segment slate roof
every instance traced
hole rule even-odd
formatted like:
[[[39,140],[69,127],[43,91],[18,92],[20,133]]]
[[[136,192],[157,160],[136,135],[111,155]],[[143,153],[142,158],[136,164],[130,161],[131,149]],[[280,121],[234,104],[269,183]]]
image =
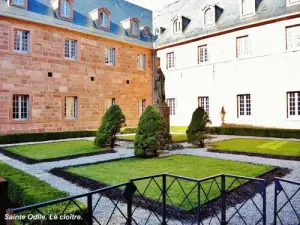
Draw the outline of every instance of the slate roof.
[[[140,39],[130,37],[121,24],[122,21],[131,17],[136,17],[140,22],[140,26],[148,26],[152,31],[152,11],[138,6],[123,0],[74,0],[74,17],[72,22],[71,22],[57,18],[56,14],[53,9],[50,3],[50,0],[28,0],[28,10],[13,6],[9,7],[6,0],[0,0],[0,15],[49,25],[77,31],[123,41],[129,43],[135,44],[151,48],[153,47],[152,37],[145,37],[141,31]],[[99,7],[106,7],[111,13],[111,23],[109,32],[98,29],[90,17],[89,12]]]
[[[185,40],[205,35],[211,33],[242,25],[251,23],[271,18],[293,13],[300,12],[300,4],[287,7],[286,4],[286,0],[256,0],[256,2],[260,2],[254,16],[240,18],[240,4],[241,0],[178,0],[160,10],[154,12],[154,20],[153,25],[154,29],[157,27],[162,27],[166,28],[165,32],[155,41],[155,48],[171,44]],[[203,28],[203,13],[202,9],[207,5],[213,5],[215,4],[225,10],[223,12],[217,21],[215,26],[211,26],[208,28]],[[190,23],[182,33],[174,35],[173,32],[173,26],[172,19],[177,16],[184,16],[191,19]]]

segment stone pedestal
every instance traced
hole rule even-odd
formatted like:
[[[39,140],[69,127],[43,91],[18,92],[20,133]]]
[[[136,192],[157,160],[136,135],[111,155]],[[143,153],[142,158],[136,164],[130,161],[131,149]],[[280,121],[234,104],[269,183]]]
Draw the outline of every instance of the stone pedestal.
[[[160,112],[161,116],[165,122],[167,126],[168,132],[170,132],[170,110],[169,106],[165,103],[162,103],[158,104],[154,104],[154,107]]]

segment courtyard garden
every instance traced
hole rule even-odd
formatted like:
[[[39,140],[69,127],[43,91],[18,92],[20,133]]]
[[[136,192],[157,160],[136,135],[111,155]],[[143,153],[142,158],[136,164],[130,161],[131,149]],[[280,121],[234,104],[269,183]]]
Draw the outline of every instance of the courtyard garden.
[[[211,151],[230,153],[248,154],[278,157],[289,157],[300,158],[300,142],[283,140],[277,140],[255,139],[233,139],[210,144],[211,148],[212,146]]]

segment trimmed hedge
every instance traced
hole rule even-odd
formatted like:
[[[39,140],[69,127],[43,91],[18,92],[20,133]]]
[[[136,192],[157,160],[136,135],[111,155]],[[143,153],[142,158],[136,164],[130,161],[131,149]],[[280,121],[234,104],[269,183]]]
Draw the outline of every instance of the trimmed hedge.
[[[14,168],[4,163],[0,162],[0,177],[4,177],[8,182],[8,193],[10,200],[15,204],[21,206],[25,206],[40,203],[47,201],[54,200],[60,198],[68,197],[69,195],[56,189],[52,187],[47,183],[39,179],[20,170]],[[38,209],[45,215],[54,214],[60,215],[62,213],[68,202],[52,205]],[[66,211],[65,214],[78,214],[79,210],[74,204],[71,204]],[[47,225],[48,224],[64,224],[64,221],[48,221]],[[77,201],[77,203],[82,209],[86,210],[86,207],[82,203]],[[36,221],[31,221],[30,225],[31,224],[42,224],[44,221]],[[25,215],[32,212],[27,212],[19,213]]]
[[[135,127],[131,128],[122,128],[121,130],[121,134],[133,134],[137,132],[137,128]]]
[[[73,138],[89,137],[93,137],[96,136],[96,131],[65,131],[63,132],[55,132],[35,133],[20,133],[14,134],[0,135],[0,144],[10,144],[26,142],[33,142],[42,141],[55,140]]]
[[[285,138],[293,138],[300,139],[300,130],[292,129],[285,129],[265,128],[261,128],[241,127],[227,127],[223,126],[225,127],[209,127],[207,128],[207,132],[211,134],[224,135],[230,135],[247,136],[264,137]]]

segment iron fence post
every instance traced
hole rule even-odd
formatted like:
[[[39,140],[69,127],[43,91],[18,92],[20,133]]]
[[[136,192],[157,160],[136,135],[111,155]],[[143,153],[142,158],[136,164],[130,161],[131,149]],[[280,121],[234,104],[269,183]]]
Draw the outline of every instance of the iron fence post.
[[[93,223],[93,209],[92,200],[92,196],[91,194],[87,196],[88,204],[87,203],[88,209],[88,225],[92,225]]]
[[[162,179],[162,225],[167,225],[166,220],[166,193],[167,195],[166,190],[166,174],[163,174]]]
[[[197,205],[198,203],[197,208],[197,225],[200,225],[201,221],[201,217],[200,212],[201,208],[199,207],[201,207],[201,203],[200,190],[200,182],[198,182],[197,185]]]
[[[266,203],[267,205],[266,200],[266,183],[262,181],[261,184],[262,182],[262,187],[263,191],[262,189],[263,204],[263,225],[266,225],[267,223],[266,218],[267,220],[266,211],[267,211],[266,208]]]
[[[277,188],[279,186],[279,182],[275,177],[275,188],[274,199],[275,197],[274,202],[274,225],[278,224],[277,223],[277,199],[278,195]]]
[[[221,225],[225,225],[227,224],[226,221],[226,178],[224,174],[222,174],[221,177]]]

